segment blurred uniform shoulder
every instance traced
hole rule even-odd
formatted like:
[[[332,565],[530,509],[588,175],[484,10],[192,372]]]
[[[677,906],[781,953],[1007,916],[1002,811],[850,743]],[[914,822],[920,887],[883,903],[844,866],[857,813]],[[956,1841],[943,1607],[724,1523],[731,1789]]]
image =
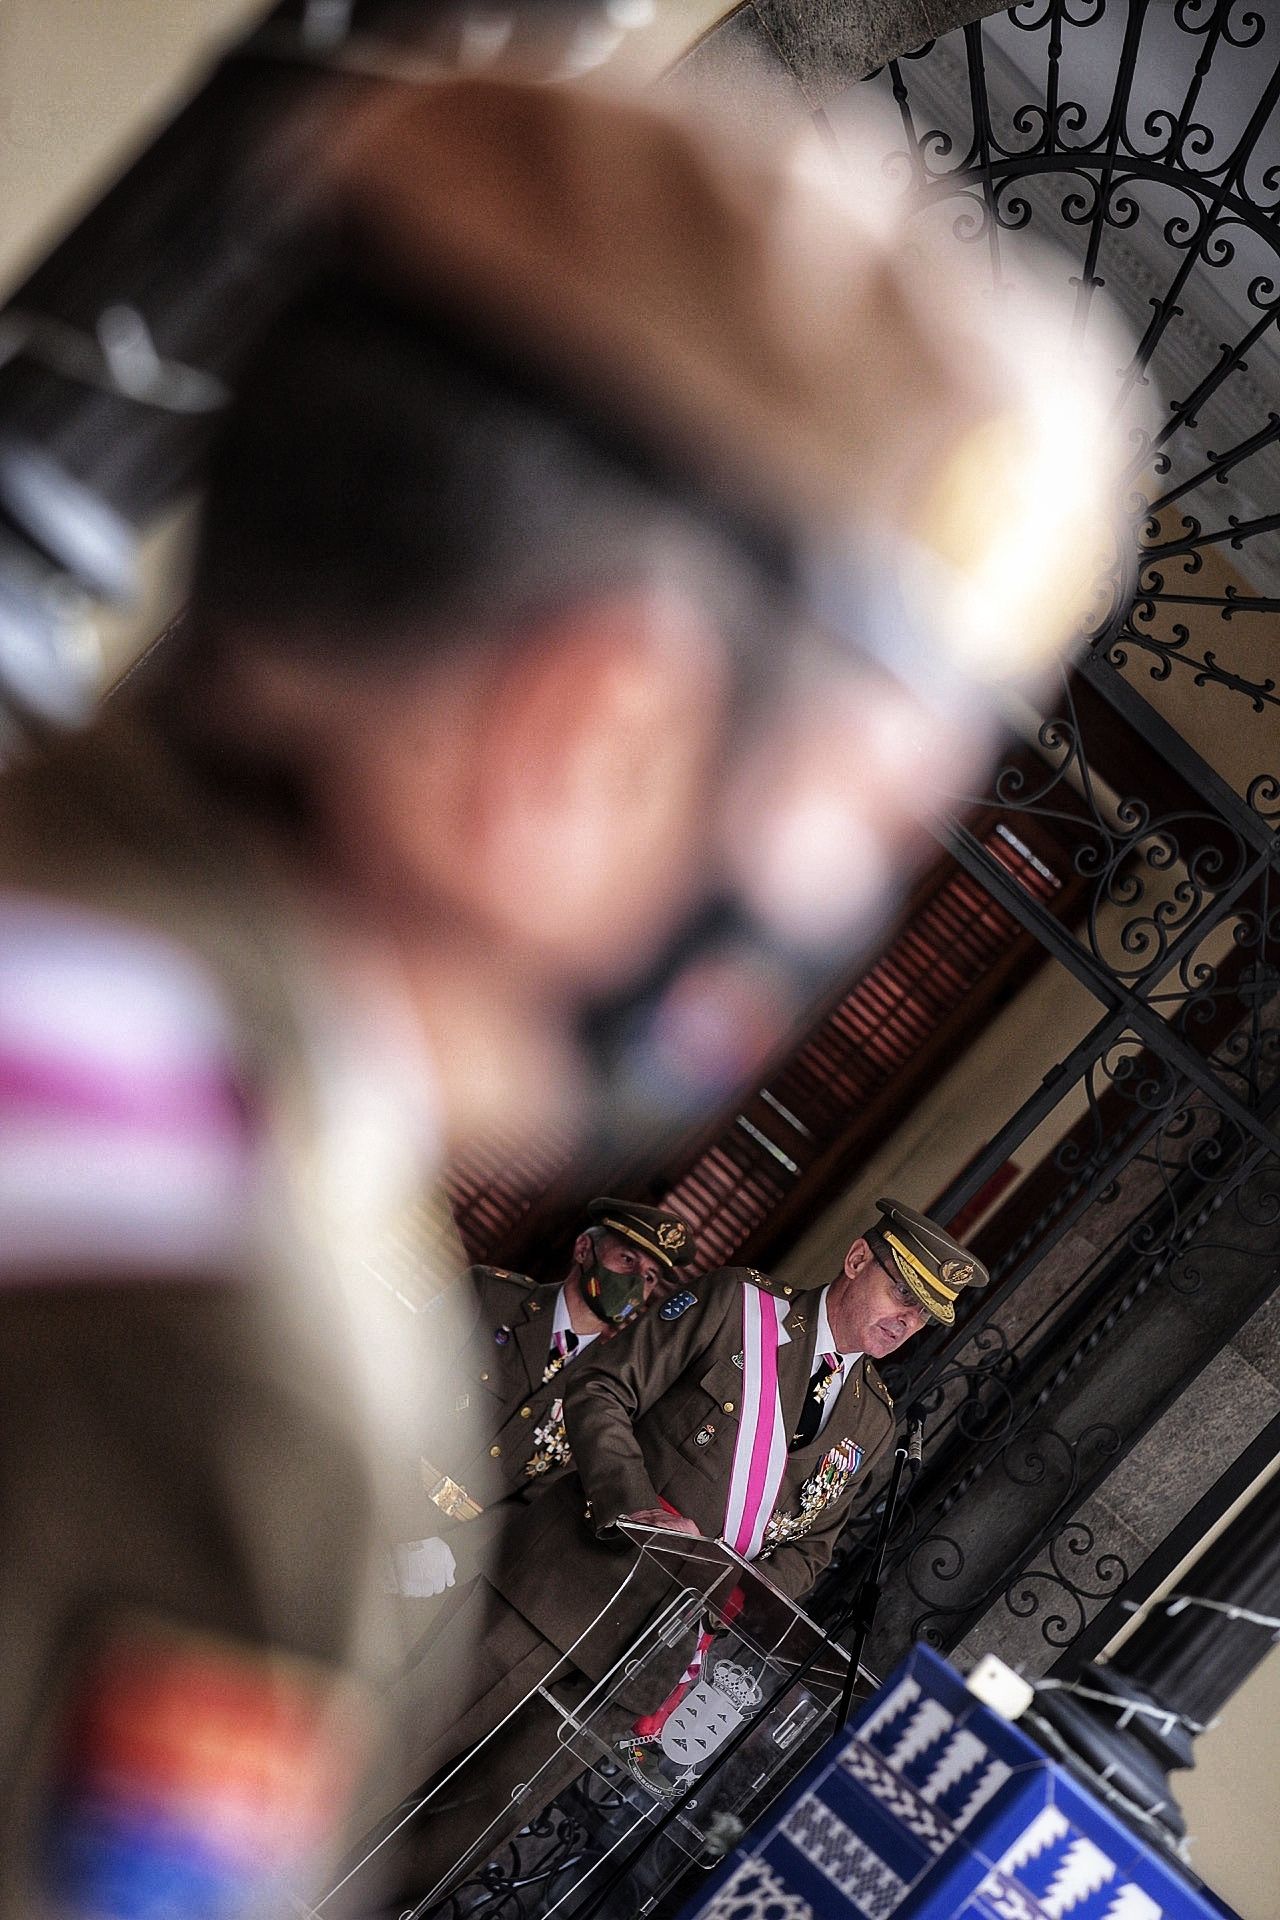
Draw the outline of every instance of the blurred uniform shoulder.
[[[156,930],[94,907],[4,888],[0,882],[0,1072],[10,1089],[0,1119],[0,1160],[21,1167],[22,1177],[0,1182],[0,1271],[112,1275],[225,1270],[233,1262],[252,1179],[257,1131],[243,1081],[239,1035],[219,984],[194,952]]]

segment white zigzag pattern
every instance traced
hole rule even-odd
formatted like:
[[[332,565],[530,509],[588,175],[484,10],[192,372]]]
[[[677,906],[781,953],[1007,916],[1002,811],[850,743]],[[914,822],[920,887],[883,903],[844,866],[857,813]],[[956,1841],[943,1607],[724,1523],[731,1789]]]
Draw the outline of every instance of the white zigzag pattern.
[[[1092,1842],[1083,1836],[1076,1836],[1059,1865],[1047,1893],[1042,1899],[1042,1904],[1052,1920],[1059,1920],[1074,1907],[1097,1891],[1117,1874],[1116,1864]]]
[[[1050,1805],[1044,1808],[1011,1846],[997,1864],[997,1870],[1006,1875],[1011,1874],[1068,1834],[1069,1826],[1066,1817],[1057,1806]]]
[[[859,1730],[859,1738],[869,1741],[874,1738],[887,1723],[920,1698],[920,1683],[908,1674],[886,1697]]]
[[[1001,1920],[1045,1920],[1044,1909],[1024,1890],[998,1873],[992,1871],[976,1889],[976,1896]]]
[[[925,1700],[917,1708],[894,1748],[887,1756],[889,1766],[896,1771],[901,1771],[945,1733],[954,1727],[954,1716],[937,1700]]]
[[[887,1920],[903,1899],[907,1886],[891,1868],[824,1803],[808,1794],[794,1810],[784,1830],[789,1841],[871,1920]]]
[[[891,1771],[883,1757],[855,1739],[840,1757],[839,1765],[863,1786],[903,1824],[935,1853],[941,1853],[952,1840],[952,1828],[919,1797],[909,1783],[903,1781]]]
[[[955,1825],[958,1830],[964,1829],[993,1797],[1011,1776],[1012,1770],[1008,1764],[996,1758],[989,1765],[971,1793],[963,1808],[955,1819]]]
[[[972,1731],[962,1730],[955,1734],[939,1758],[922,1789],[922,1797],[932,1804],[976,1766],[987,1755],[987,1749]]]
[[[815,1920],[812,1907],[799,1895],[788,1889],[767,1861],[757,1857],[745,1860],[720,1890],[705,1914],[704,1920]]]
[[[1141,1889],[1132,1883],[1125,1883],[1107,1909],[1104,1920],[1163,1920],[1163,1909]]]

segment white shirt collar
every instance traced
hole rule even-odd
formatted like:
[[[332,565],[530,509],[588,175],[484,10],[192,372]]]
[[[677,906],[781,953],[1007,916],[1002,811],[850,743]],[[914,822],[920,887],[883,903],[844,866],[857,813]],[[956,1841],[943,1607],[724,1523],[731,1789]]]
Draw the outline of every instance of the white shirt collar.
[[[572,1324],[563,1285],[557,1293],[552,1329],[552,1342],[557,1333],[573,1331]],[[595,1333],[577,1333],[575,1352],[579,1352],[599,1336]]]
[[[814,1354],[816,1362],[824,1352],[836,1353],[840,1361],[842,1375],[861,1355],[861,1350],[842,1353],[837,1346],[832,1331],[827,1308],[827,1300],[830,1289],[830,1285],[823,1288],[819,1297]]]

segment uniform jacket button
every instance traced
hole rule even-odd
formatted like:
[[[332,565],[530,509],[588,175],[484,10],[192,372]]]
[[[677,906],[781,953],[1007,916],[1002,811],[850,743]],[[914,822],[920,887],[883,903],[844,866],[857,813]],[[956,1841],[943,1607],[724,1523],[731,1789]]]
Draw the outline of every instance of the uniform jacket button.
[[[519,1409],[520,1417],[526,1419],[530,1418],[532,1409],[528,1404]]]
[[[731,1401],[726,1401],[722,1404],[724,1413],[731,1413],[734,1411],[735,1403]]]
[[[496,1458],[500,1457],[502,1450],[500,1446],[496,1444],[490,1447],[489,1452],[490,1458]]]
[[[482,1383],[487,1383],[490,1377],[488,1370],[480,1373],[479,1378]]]

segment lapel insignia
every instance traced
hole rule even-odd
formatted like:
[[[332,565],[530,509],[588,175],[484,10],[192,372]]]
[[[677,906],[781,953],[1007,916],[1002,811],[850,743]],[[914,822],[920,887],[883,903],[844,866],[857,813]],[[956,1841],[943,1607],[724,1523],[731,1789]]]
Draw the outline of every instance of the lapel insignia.
[[[694,1443],[699,1447],[704,1447],[708,1445],[714,1436],[716,1428],[713,1422],[708,1421],[698,1430],[694,1437]]]
[[[803,1334],[806,1330],[806,1324],[805,1317],[802,1313],[794,1316],[792,1320],[792,1328],[794,1332]]]
[[[675,1295],[661,1306],[658,1316],[664,1321],[674,1321],[696,1303],[696,1295],[686,1290]]]
[[[894,1402],[877,1370],[868,1361],[864,1368],[865,1376],[873,1390],[885,1403],[891,1412],[893,1408]]]

